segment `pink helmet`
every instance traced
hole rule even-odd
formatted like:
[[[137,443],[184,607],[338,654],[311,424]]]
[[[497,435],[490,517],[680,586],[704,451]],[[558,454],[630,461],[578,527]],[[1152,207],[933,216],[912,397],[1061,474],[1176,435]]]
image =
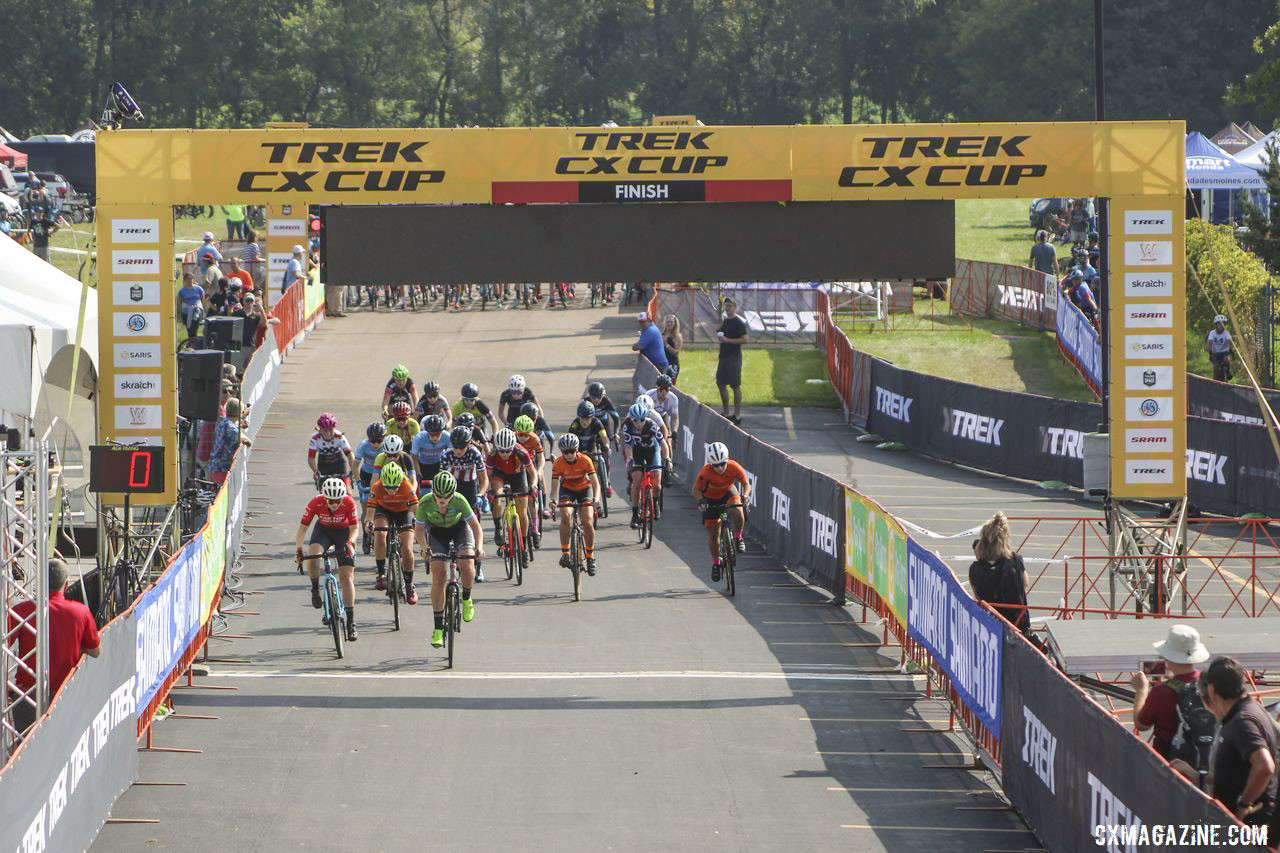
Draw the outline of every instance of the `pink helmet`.
[[[317,427],[321,429],[332,429],[337,427],[337,421],[334,415],[328,412],[324,412],[317,418]]]

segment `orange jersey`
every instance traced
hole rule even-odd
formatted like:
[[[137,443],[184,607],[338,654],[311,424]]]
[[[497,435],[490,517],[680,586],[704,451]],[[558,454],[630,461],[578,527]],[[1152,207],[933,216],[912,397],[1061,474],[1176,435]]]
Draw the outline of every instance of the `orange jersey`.
[[[410,480],[406,477],[396,489],[388,491],[378,478],[373,481],[368,506],[381,508],[393,512],[399,512],[416,508],[418,501],[416,492]]]
[[[539,436],[533,433],[517,433],[517,443],[527,451],[536,464],[536,457],[543,452],[543,447],[542,442]]]
[[[694,494],[702,494],[710,500],[718,500],[726,496],[735,482],[746,484],[747,478],[744,470],[736,461],[729,460],[723,472],[718,471],[710,464],[704,465],[698,474],[694,486]]]
[[[590,488],[590,478],[596,470],[590,456],[579,451],[571,464],[564,455],[557,457],[553,464],[553,479],[558,478],[562,480],[562,488],[573,491],[582,491]]]

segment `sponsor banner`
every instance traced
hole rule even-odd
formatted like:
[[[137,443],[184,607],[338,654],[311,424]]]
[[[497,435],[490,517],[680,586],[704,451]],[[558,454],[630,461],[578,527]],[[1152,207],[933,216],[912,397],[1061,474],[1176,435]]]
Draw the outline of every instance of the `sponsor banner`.
[[[1123,210],[1122,230],[1123,234],[1146,235],[1172,234],[1174,217],[1171,210],[1131,210]]]
[[[84,658],[64,683],[47,718],[35,725],[15,758],[0,774],[0,851],[84,851],[91,846],[117,798],[138,778],[138,759],[135,723],[135,658],[136,626],[134,613],[128,611],[100,631],[101,651],[97,658]]]
[[[928,650],[964,703],[996,738],[1001,737],[1002,649],[1005,623],[970,597],[941,558],[909,539],[907,543],[908,599],[908,635]]]
[[[163,426],[163,407],[160,405],[136,404],[116,405],[112,422],[117,430],[160,430]]]
[[[155,338],[161,334],[161,326],[160,313],[145,311],[117,311],[112,313],[112,331],[117,338]]]
[[[1229,423],[1192,416],[1187,418],[1188,427],[1185,471],[1189,500],[1202,510],[1238,516],[1249,513],[1261,513],[1269,517],[1280,517],[1280,471],[1265,427],[1240,423]]]
[[[1126,328],[1171,328],[1173,319],[1173,306],[1169,303],[1138,303],[1127,305],[1124,310],[1124,321]]]
[[[1131,423],[1141,423],[1155,421],[1173,421],[1172,397],[1163,396],[1127,396],[1123,398],[1124,420]]]
[[[895,519],[877,503],[845,487],[845,571],[875,590],[901,625],[907,625],[908,585],[907,535]]]
[[[112,250],[111,255],[111,275],[116,276],[151,276],[161,274],[160,255],[158,250]]]
[[[1174,349],[1174,340],[1173,335],[1166,334],[1162,335],[1123,335],[1124,344],[1123,353],[1128,360],[1155,360],[1163,362],[1170,362]]]
[[[1131,454],[1160,454],[1167,455],[1173,453],[1173,429],[1142,429],[1124,428],[1126,451]]]
[[[247,496],[247,466],[251,449],[243,446],[239,451],[222,489],[226,492],[226,520],[225,551],[222,558],[223,570],[222,575],[235,570],[240,560],[240,551],[243,540],[245,512]],[[211,602],[209,610],[213,611]]]
[[[1173,282],[1173,274],[1169,272],[1143,272],[1139,273],[1124,273],[1123,297],[1128,298],[1142,299],[1149,298],[1167,298],[1172,296],[1174,291]]]
[[[1166,267],[1173,265],[1173,245],[1171,241],[1147,240],[1140,241],[1125,241],[1123,257],[1125,265],[1131,267],[1153,266]]]
[[[135,713],[140,718],[174,672],[183,655],[199,633],[202,623],[202,588],[205,532],[201,531],[184,546],[152,587],[139,598],[134,608],[137,620],[136,669],[137,684]]]
[[[1172,391],[1175,373],[1175,368],[1171,366],[1161,365],[1153,366],[1129,366],[1124,368],[1124,380],[1123,391]]]
[[[302,238],[308,236],[306,219],[272,219],[268,222],[267,237],[287,237]]]
[[[154,245],[160,243],[160,235],[159,220],[155,218],[147,219],[111,219],[111,243],[116,245],[127,244],[133,244]]]
[[[120,307],[143,306],[156,306],[160,304],[160,281],[115,281],[112,285],[113,304]]]
[[[245,437],[255,439],[279,387],[281,358],[280,351],[275,335],[275,327],[269,325],[264,342],[254,353],[243,374],[241,386],[242,402],[248,406],[248,425],[244,431]]]
[[[202,547],[199,623],[203,626],[208,620],[220,591],[226,564],[226,543],[229,491],[224,484],[209,507],[205,527],[201,537]],[[241,447],[233,464],[243,468],[245,456]]]
[[[1067,299],[1063,299],[1055,315],[1056,339],[1060,350],[1066,359],[1075,367],[1091,390],[1100,396],[1102,384],[1101,368],[1102,356],[1100,337],[1097,330],[1077,307]]]
[[[1047,849],[1067,851],[1102,850],[1118,853],[1177,845],[1182,849],[1216,849],[1202,839],[1180,839],[1182,826],[1196,830],[1216,828],[1222,844],[1234,820],[1215,802],[1176,773],[1125,725],[1093,701],[1014,630],[1003,643],[1003,735],[1001,741],[1001,785],[1013,805]]]
[[[1171,485],[1178,481],[1178,465],[1174,459],[1164,458],[1138,458],[1125,460],[1122,479],[1122,483],[1128,485]]]
[[[817,289],[813,287],[797,287],[754,282],[750,287],[720,288],[697,287],[661,289],[658,293],[660,315],[675,314],[679,319],[686,344],[717,344],[716,331],[724,317],[720,304],[721,295],[731,295],[738,304],[739,314],[747,325],[752,342],[764,344],[793,343],[813,344],[817,333]]]
[[[161,367],[160,345],[147,343],[114,343],[113,348],[113,366],[117,368],[136,368]]]
[[[286,269],[292,257],[292,251],[290,249],[285,251],[274,251],[268,252],[268,269],[269,273],[283,273]]]
[[[1218,382],[1208,378],[1188,373],[1188,413],[1199,417],[1259,425],[1265,422],[1256,394],[1249,386]],[[1272,409],[1280,416],[1280,390],[1264,389],[1263,393]]]
[[[1056,327],[1057,294],[1058,284],[1053,276],[1026,267],[969,260],[956,258],[956,272],[951,281],[948,296],[952,311],[959,314],[1004,319],[1034,328],[1051,329]]]
[[[129,374],[117,373],[115,377],[115,384],[114,393],[117,398],[159,398],[162,393],[162,379],[160,374]]]

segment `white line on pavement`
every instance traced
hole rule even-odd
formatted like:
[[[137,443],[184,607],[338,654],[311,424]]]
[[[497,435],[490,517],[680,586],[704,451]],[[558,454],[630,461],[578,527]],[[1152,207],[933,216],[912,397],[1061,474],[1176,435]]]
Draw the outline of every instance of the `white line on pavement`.
[[[307,671],[293,672],[262,670],[212,671],[208,676],[228,678],[376,679],[425,680],[585,680],[608,679],[719,679],[836,681],[861,682],[913,681],[915,676],[896,674],[783,673],[775,672],[719,671],[646,671],[580,672],[411,672],[393,673],[358,671],[327,672]]]

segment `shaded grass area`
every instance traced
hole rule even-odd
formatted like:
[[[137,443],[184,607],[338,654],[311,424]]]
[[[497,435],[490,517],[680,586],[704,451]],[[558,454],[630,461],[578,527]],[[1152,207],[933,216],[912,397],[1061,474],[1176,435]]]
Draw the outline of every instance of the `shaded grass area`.
[[[1026,266],[1035,234],[1028,224],[1028,212],[1031,199],[972,199],[955,201],[956,234],[956,257],[976,260]],[[1061,261],[1061,247],[1056,247]]]
[[[744,348],[742,384],[744,406],[787,406],[838,407],[839,402],[828,379],[825,353],[815,349],[765,349],[748,346]],[[709,406],[719,408],[720,396],[714,381],[719,351],[713,349],[685,349],[681,354],[681,369],[676,390],[690,393]],[[807,382],[813,379],[821,382]]]
[[[854,328],[842,317],[840,324],[856,348],[890,361],[902,368],[926,374],[988,387],[1080,401],[1096,400],[1083,381],[1058,351],[1054,334],[999,320],[961,317],[946,314],[946,307],[940,300],[931,306],[928,300],[916,300],[916,319],[895,320],[899,327],[888,331],[881,329],[869,331],[864,323]]]

